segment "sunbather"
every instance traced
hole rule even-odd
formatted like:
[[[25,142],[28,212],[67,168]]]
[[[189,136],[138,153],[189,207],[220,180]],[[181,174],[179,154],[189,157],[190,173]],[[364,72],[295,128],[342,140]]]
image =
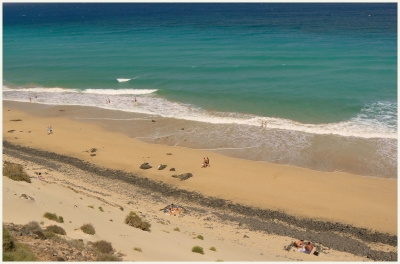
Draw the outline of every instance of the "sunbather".
[[[300,240],[296,242],[294,242],[294,246],[298,248],[302,248],[304,244],[303,245],[304,241],[305,240]]]
[[[44,178],[40,172],[39,171],[38,178],[40,180],[44,180]]]
[[[311,253],[313,249],[313,246],[309,241],[305,247],[305,251],[304,252],[308,254],[310,254]]]

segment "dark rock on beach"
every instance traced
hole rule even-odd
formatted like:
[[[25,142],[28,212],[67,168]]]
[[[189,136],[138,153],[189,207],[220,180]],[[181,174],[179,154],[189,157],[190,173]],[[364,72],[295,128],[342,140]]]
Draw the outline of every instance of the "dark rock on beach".
[[[158,170],[162,170],[168,166],[166,165],[160,164],[160,167],[159,165]]]
[[[176,175],[172,175],[172,177],[180,179],[182,182],[182,180],[186,180],[194,176],[190,173],[183,173],[185,174]]]
[[[153,167],[149,165],[150,164],[146,162],[144,163],[140,166],[140,169],[149,169]]]
[[[175,171],[175,168],[171,168],[170,171]]]

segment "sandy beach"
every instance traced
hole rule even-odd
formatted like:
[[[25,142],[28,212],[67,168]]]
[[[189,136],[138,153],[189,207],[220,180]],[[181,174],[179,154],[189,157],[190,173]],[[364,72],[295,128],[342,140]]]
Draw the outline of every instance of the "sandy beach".
[[[397,246],[397,180],[362,176],[339,172],[322,172],[301,168],[233,158],[206,151],[159,144],[150,144],[137,140],[133,134],[122,133],[120,127],[132,125],[137,130],[170,124],[182,127],[173,120],[144,120],[118,126],[106,118],[106,111],[88,107],[49,106],[3,101],[3,140],[17,146],[27,147],[78,159],[98,167],[135,175],[173,188],[229,202],[249,208],[279,212],[306,224],[297,227],[305,234],[324,233],[311,226],[307,226],[308,221],[325,222],[362,230],[367,234],[380,233],[379,237],[395,238]],[[32,183],[15,182],[3,176],[3,221],[24,224],[30,221],[42,221],[44,213],[48,211],[62,215],[66,220],[63,225],[69,237],[90,240],[107,239],[114,247],[125,255],[122,259],[132,261],[277,261],[299,260],[312,261],[360,261],[372,259],[361,253],[312,240],[326,250],[318,256],[282,249],[298,237],[273,234],[267,230],[253,230],[247,225],[239,225],[233,221],[226,221],[216,216],[225,214],[212,205],[202,204],[191,201],[161,195],[124,182],[117,177],[100,177],[72,166],[64,170],[38,163],[33,154],[28,151],[24,159],[23,151],[10,147],[3,147],[3,159],[23,164],[29,175],[33,176],[35,171],[45,172],[45,182],[34,179]],[[374,252],[397,252],[397,247],[384,240],[374,242],[363,237],[355,238],[348,234],[342,234],[345,239],[353,239]],[[135,229],[124,224],[123,219],[131,211],[139,212],[152,223],[151,233]],[[176,217],[166,215],[159,210],[173,202],[192,209]],[[76,230],[83,222],[91,222],[99,232],[91,236]],[[190,252],[194,245],[204,246],[206,253],[202,255]],[[181,181],[171,176],[190,172],[194,177]],[[35,203],[18,197],[24,192],[35,198]],[[211,167],[201,168],[203,157],[209,157]],[[94,120],[76,119],[83,116],[82,112],[99,118]],[[148,162],[153,168],[146,170],[140,169],[141,164]],[[238,217],[247,217],[235,211],[226,213]],[[53,134],[47,135],[47,126],[52,126]],[[156,170],[160,164],[168,165],[164,170]],[[132,250],[135,246],[143,248],[142,253]],[[199,234],[203,236],[204,240],[192,239]],[[216,253],[207,249],[211,246],[217,247]],[[97,210],[99,206],[105,207],[105,213]],[[277,218],[282,225],[292,225]],[[92,148],[96,149],[95,156],[90,156]],[[336,230],[332,230],[332,236],[339,234]],[[174,231],[177,226],[181,232]],[[95,209],[87,207],[92,204]]]

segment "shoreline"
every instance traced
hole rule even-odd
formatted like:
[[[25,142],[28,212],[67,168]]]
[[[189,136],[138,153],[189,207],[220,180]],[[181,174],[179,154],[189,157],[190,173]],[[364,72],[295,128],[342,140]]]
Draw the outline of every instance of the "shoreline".
[[[204,227],[213,229],[216,223],[221,224],[220,230],[226,227],[238,229],[246,234],[244,237],[250,237],[254,239],[255,234],[268,236],[267,241],[280,244],[281,252],[273,258],[270,254],[266,254],[267,259],[277,261],[285,259],[294,260],[337,260],[344,257],[342,251],[354,254],[354,260],[360,257],[376,261],[390,261],[397,260],[397,236],[391,236],[349,226],[342,226],[337,223],[305,223],[307,226],[295,225],[303,221],[290,216],[285,217],[295,222],[284,222],[281,217],[285,214],[278,212],[271,212],[244,207],[238,204],[228,204],[224,207],[213,203],[221,200],[210,197],[205,197],[200,194],[184,192],[185,196],[176,192],[176,188],[164,184],[160,182],[154,182],[150,180],[141,180],[136,176],[131,174],[126,176],[133,178],[134,183],[127,183],[122,171],[116,171],[99,167],[72,157],[68,157],[45,151],[13,145],[4,141],[3,156],[6,155],[7,160],[13,159],[22,160],[26,163],[36,164],[36,170],[43,168],[50,173],[45,172],[46,182],[60,184],[76,193],[99,199],[104,205],[123,210],[138,202],[127,201],[115,203],[115,195],[111,194],[117,190],[111,190],[104,185],[103,181],[110,186],[117,185],[126,187],[119,190],[120,197],[124,195],[131,196],[126,191],[136,193],[132,198],[136,200],[140,198],[146,205],[165,203],[165,199],[173,201],[183,206],[185,213],[178,218],[182,221],[182,217],[194,216],[206,222]],[[298,237],[312,241],[316,248],[320,253],[319,259],[303,259],[304,255],[293,250],[287,252],[282,247],[289,245],[288,241]],[[148,218],[154,210],[141,208],[140,213]],[[76,175],[84,175],[86,185],[81,186],[82,182],[76,182]],[[66,178],[59,177],[58,172],[69,174]],[[105,187],[100,189],[91,189],[97,185]],[[270,212],[269,218],[264,216]],[[24,223],[25,219],[16,223]],[[282,239],[287,243],[282,245]],[[238,243],[243,246],[247,243]],[[120,181],[123,185],[118,184]]]
[[[387,179],[397,179],[397,162],[392,159],[391,155],[384,160],[378,149],[384,147],[391,153],[397,150],[397,139],[359,138],[312,134],[299,134],[291,135],[290,131],[271,129],[261,129],[257,127],[243,127],[242,136],[236,141],[238,135],[235,131],[240,128],[235,125],[215,124],[164,117],[155,115],[100,108],[94,106],[68,105],[49,105],[41,103],[32,103],[3,100],[3,107],[10,106],[38,117],[61,117],[97,125],[111,132],[117,132],[145,143],[187,148],[195,150],[211,152],[229,157],[252,161],[293,167],[321,172],[342,172],[357,175]],[[297,141],[296,137],[305,138],[306,143]],[[309,147],[301,146],[309,143]],[[250,137],[245,141],[246,135]],[[381,140],[385,142],[383,147]]]
[[[74,157],[103,167],[135,173],[141,177],[164,182],[179,188],[197,192],[207,196],[219,198],[243,205],[284,212],[301,218],[310,218],[315,220],[337,222],[397,235],[397,180],[390,180],[379,178],[371,178],[339,172],[332,173],[315,171],[286,165],[271,164],[233,158],[210,152],[174,146],[144,143],[119,132],[110,131],[95,124],[65,118],[60,106],[47,106],[38,113],[32,110],[29,114],[21,112],[20,104],[6,104],[10,107],[3,106],[3,139],[12,143]],[[195,176],[185,182],[171,178],[171,174],[181,174],[190,172]],[[206,169],[199,168],[204,156],[210,156],[211,167]],[[153,168],[149,170],[138,169],[143,162],[148,162]],[[47,136],[45,127],[53,125],[54,135]],[[98,148],[97,156],[92,157],[86,152],[92,148]],[[140,127],[152,126],[154,122],[142,122],[134,124]],[[155,168],[159,164],[168,164],[167,169],[160,171]],[[170,167],[176,167],[176,172],[169,172]],[[99,114],[94,108],[92,114]],[[9,134],[9,129],[17,131]],[[75,111],[72,106],[68,111]],[[29,104],[23,106],[30,108]],[[23,121],[10,121],[19,119]],[[169,156],[165,153],[174,154]]]

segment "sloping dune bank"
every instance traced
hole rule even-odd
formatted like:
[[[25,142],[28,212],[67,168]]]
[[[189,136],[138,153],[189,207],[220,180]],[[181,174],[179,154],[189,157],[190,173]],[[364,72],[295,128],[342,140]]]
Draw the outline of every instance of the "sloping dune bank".
[[[352,259],[397,260],[397,180],[380,179],[342,173],[324,173],[293,167],[242,160],[203,151],[170,146],[146,144],[123,134],[108,130],[93,124],[80,122],[62,116],[64,111],[61,106],[47,107],[48,117],[43,116],[43,110],[32,109],[27,115],[25,107],[8,102],[3,107],[3,155],[17,160],[38,164],[49,171],[52,181],[75,181],[77,186],[87,185],[83,191],[110,194],[102,198],[120,206],[137,210],[132,203],[140,203],[142,211],[152,215],[152,225],[159,224],[153,219],[167,217],[158,210],[172,201],[190,209],[184,217],[170,218],[180,220],[174,223],[183,225],[186,220],[193,217],[199,228],[218,241],[216,232],[209,232],[216,228],[224,232],[224,228],[234,228],[226,233],[226,237],[232,236],[232,248],[226,250],[236,251],[235,244],[242,244],[254,249],[269,249],[268,253],[253,255],[249,258],[227,257],[222,260],[282,260],[286,259],[327,260],[349,259],[348,251]],[[311,241],[327,254],[316,256],[283,250],[292,240],[301,238]],[[181,182],[171,175],[192,172],[193,177]],[[199,165],[205,155],[211,159],[211,167],[202,170]],[[185,256],[165,260],[203,260],[201,255],[190,252],[190,256],[197,255],[195,259]],[[154,167],[147,170],[138,169],[145,161]],[[51,124],[54,133],[47,136],[46,129]],[[168,164],[165,170],[157,170],[158,164]],[[6,216],[9,212],[5,210],[3,219],[16,221]],[[149,256],[146,260],[163,260],[159,258]],[[95,156],[90,156],[92,148],[96,148]],[[144,196],[138,202],[138,193]],[[126,255],[133,261],[134,255]],[[4,198],[3,205],[7,202],[13,203]],[[233,233],[241,236],[235,239]],[[163,235],[172,235],[162,231]],[[169,171],[174,166],[175,172]],[[208,225],[214,225],[212,230]]]

